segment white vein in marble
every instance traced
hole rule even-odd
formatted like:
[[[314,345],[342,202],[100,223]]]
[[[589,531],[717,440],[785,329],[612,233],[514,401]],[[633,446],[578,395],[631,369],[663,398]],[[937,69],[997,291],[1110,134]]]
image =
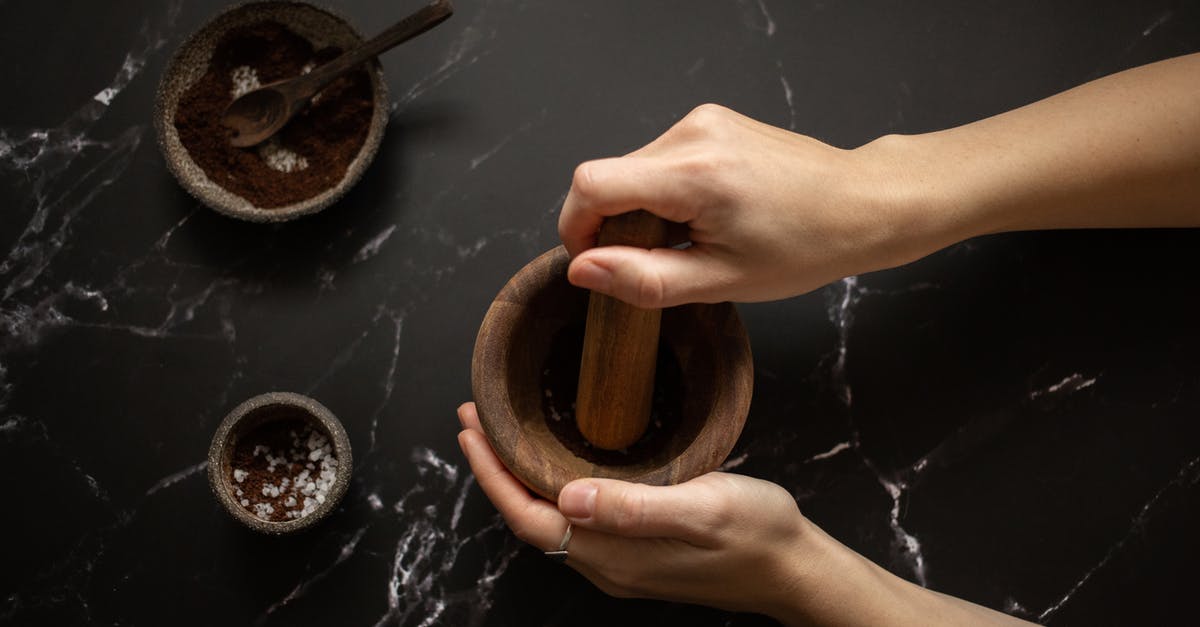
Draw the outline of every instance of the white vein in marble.
[[[497,37],[497,29],[493,26],[489,26],[487,18],[491,2],[485,1],[471,19],[462,29],[452,43],[450,49],[440,65],[431,73],[413,82],[412,86],[396,100],[393,106],[393,111],[403,109],[429,91],[434,89],[460,72],[476,63],[490,51],[486,47]]]
[[[387,610],[375,625],[434,625],[450,619],[454,624],[473,627],[481,624],[492,604],[491,594],[497,580],[522,549],[522,545],[514,540],[498,515],[486,526],[468,533],[460,532],[459,525],[464,504],[475,481],[469,472],[462,478],[457,466],[444,460],[429,448],[414,449],[412,459],[422,480],[398,501],[393,509],[402,519],[403,532],[396,541],[386,590]],[[447,590],[446,579],[458,560],[460,553],[467,545],[481,542],[502,544],[499,554],[489,551],[481,572],[472,585],[462,589]],[[453,495],[453,502],[444,501],[443,495]]]
[[[1040,613],[1036,619],[1044,622],[1072,599],[1076,593],[1086,585],[1094,575],[1105,567],[1127,544],[1130,540],[1140,535],[1153,510],[1158,506],[1159,502],[1169,490],[1195,484],[1200,480],[1200,457],[1195,457],[1184,464],[1172,479],[1155,493],[1138,511],[1133,518],[1128,531],[1110,547],[1096,565],[1083,574],[1066,592],[1063,596]]]

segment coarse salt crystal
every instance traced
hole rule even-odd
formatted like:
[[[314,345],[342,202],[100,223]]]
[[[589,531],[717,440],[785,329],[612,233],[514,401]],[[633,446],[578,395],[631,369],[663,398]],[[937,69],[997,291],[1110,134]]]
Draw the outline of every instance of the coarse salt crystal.
[[[303,156],[281,145],[277,138],[273,138],[259,146],[258,153],[270,168],[281,172],[288,173],[306,169],[309,165],[307,159]]]
[[[336,477],[337,459],[334,455],[332,444],[328,438],[315,429],[307,428],[290,432],[290,446],[284,444],[281,449],[274,449],[269,446],[256,445],[254,455],[263,454],[262,465],[279,474],[277,482],[263,482],[259,488],[263,497],[272,500],[262,503],[254,503],[245,498],[241,499],[242,506],[262,520],[299,519],[312,513],[330,500],[331,491]],[[240,482],[249,477],[249,471],[235,469],[235,477]],[[237,497],[242,497],[244,493],[239,488]],[[372,507],[382,507],[382,501],[376,506],[373,502]]]
[[[255,513],[260,519],[268,520],[270,515],[274,512],[274,507],[268,503],[255,503],[254,506]]]
[[[233,476],[235,480],[239,483],[243,482],[248,476],[248,472],[244,470],[238,469],[233,470]]]
[[[248,66],[239,66],[231,72],[232,87],[231,92],[232,97],[236,99],[247,93],[256,89],[261,86],[257,73],[254,69]]]

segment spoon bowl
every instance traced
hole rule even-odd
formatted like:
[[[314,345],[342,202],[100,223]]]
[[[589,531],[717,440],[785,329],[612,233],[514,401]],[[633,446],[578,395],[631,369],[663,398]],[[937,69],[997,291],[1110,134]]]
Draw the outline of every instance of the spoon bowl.
[[[231,140],[232,146],[245,148],[259,144],[271,137],[312,100],[314,96],[335,79],[378,55],[427,31],[449,18],[454,13],[450,0],[434,0],[434,2],[407,16],[372,39],[362,43],[312,71],[294,78],[275,82],[251,91],[234,100],[226,109],[221,123],[237,132]]]
[[[250,92],[235,100],[226,110],[222,119],[223,124],[235,131],[236,135],[231,138],[231,145],[238,147],[250,147],[264,140],[259,137],[264,134],[269,137],[282,128],[289,119],[287,99],[282,92],[268,85]]]

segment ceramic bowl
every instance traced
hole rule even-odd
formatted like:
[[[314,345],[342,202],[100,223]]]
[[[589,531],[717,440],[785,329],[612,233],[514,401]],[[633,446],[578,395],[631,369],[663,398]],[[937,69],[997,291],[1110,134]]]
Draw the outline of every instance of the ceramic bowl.
[[[329,410],[314,399],[298,394],[283,392],[273,392],[254,397],[240,404],[224,418],[213,437],[208,456],[208,473],[210,486],[218,500],[231,516],[253,530],[274,535],[291,533],[310,527],[329,515],[343,497],[348,487],[353,463],[349,441],[343,426]],[[239,440],[266,423],[279,420],[305,420],[330,440],[338,463],[334,480],[324,503],[319,504],[315,510],[300,518],[278,522],[262,520],[241,505],[235,493],[237,488],[232,478],[232,463]]]
[[[277,21],[310,41],[317,48],[336,46],[345,50],[361,42],[362,36],[341,17],[327,10],[303,2],[254,2],[235,6],[223,12],[204,25],[181,45],[169,63],[158,87],[154,115],[158,143],[169,169],[186,191],[212,209],[235,218],[258,222],[281,222],[320,211],[338,200],[358,181],[377,153],[387,122],[389,110],[387,91],[379,61],[371,62],[370,73],[375,105],[366,140],[338,184],[308,199],[281,207],[262,208],[214,183],[193,160],[181,142],[174,123],[176,109],[183,94],[192,84],[206,73],[215,46],[226,32],[233,28],[262,21]]]

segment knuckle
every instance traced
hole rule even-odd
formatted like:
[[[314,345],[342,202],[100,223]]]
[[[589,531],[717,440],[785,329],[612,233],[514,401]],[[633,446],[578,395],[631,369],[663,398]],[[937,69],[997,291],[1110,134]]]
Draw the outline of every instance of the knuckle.
[[[627,534],[633,532],[641,526],[644,513],[644,498],[640,491],[624,490],[618,500],[613,521],[615,531],[619,534]]]
[[[728,118],[729,110],[722,106],[710,103],[706,103],[695,107],[676,124],[674,128],[678,131],[688,134],[701,134],[710,133],[721,126]]]
[[[694,108],[684,119],[689,119],[703,127],[712,127],[725,121],[730,111],[723,106],[712,103],[704,103]]]
[[[653,308],[661,306],[665,295],[665,285],[660,273],[653,270],[648,270],[641,273],[637,282],[634,300],[636,305],[643,308]]]
[[[733,499],[720,490],[710,490],[704,499],[705,507],[701,516],[705,527],[709,528],[718,533],[724,532],[732,527],[737,519],[737,507]]]
[[[532,544],[532,530],[528,525],[517,522],[510,521],[509,524],[510,529],[517,538],[523,542],[530,544]]]
[[[594,162],[589,161],[582,163],[576,167],[572,179],[572,190],[576,196],[582,199],[587,199],[592,197],[596,190],[596,185],[594,179],[594,170],[596,166]]]

